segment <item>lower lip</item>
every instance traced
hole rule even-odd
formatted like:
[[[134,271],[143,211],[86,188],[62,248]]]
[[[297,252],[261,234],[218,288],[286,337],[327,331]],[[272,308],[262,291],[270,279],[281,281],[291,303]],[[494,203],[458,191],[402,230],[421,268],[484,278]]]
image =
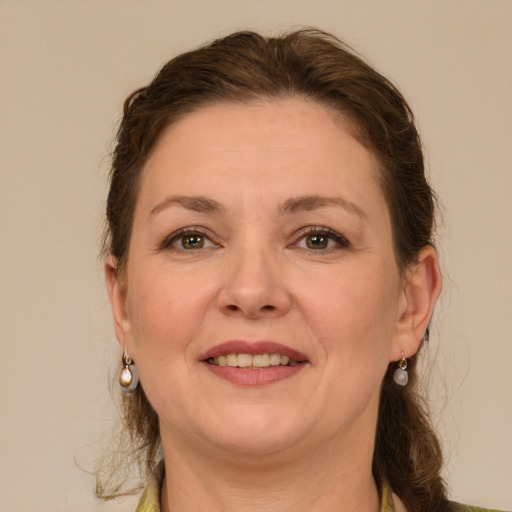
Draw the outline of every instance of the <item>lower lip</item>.
[[[204,363],[208,369],[217,376],[238,385],[245,386],[262,386],[274,383],[291,377],[297,374],[305,367],[305,363],[300,363],[295,366],[278,366],[261,369],[247,369],[235,367],[213,365],[205,362]]]

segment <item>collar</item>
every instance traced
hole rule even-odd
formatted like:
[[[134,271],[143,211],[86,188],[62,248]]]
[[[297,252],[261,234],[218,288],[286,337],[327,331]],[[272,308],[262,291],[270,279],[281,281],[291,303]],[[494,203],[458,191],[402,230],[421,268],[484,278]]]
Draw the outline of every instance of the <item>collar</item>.
[[[140,499],[136,512],[160,512],[160,500],[161,490],[164,478],[165,472],[163,461],[161,461],[155,469]],[[381,503],[380,512],[395,512],[391,488],[388,486],[387,482],[383,482],[381,489]]]
[[[137,508],[135,512],[160,512],[160,500],[161,490],[165,474],[164,460],[162,460],[156,467],[151,476],[147,484],[139,501]]]

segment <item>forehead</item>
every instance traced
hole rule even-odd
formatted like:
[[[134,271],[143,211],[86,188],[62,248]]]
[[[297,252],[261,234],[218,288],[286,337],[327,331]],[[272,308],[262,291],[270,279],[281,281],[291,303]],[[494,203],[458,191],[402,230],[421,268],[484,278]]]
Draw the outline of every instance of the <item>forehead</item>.
[[[268,195],[284,201],[293,196],[308,194],[331,195],[335,192],[349,196],[355,202],[366,202],[370,199],[381,204],[383,199],[379,184],[379,164],[374,155],[353,134],[350,123],[323,106],[300,97],[280,100],[264,100],[243,104],[217,104],[206,106],[186,115],[165,130],[148,160],[143,173],[139,199],[143,202],[158,202],[166,194],[192,194],[224,199],[231,197]]]

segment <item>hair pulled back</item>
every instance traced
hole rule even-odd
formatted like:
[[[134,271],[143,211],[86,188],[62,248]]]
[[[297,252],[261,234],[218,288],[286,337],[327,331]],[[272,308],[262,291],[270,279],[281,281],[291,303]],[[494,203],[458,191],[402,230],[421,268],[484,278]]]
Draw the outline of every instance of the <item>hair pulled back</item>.
[[[411,110],[402,96],[390,82],[358,57],[345,45],[333,36],[317,30],[301,30],[279,37],[266,38],[252,32],[239,32],[177,57],[168,62],[149,85],[135,91],[126,100],[114,151],[106,213],[108,222],[103,253],[114,255],[121,274],[126,264],[137,194],[145,163],[165,129],[182,117],[198,108],[215,103],[245,103],[260,99],[275,99],[298,96],[320,104],[348,121],[360,141],[377,156],[381,166],[379,179],[391,216],[395,256],[402,272],[415,261],[421,248],[432,243],[435,208],[434,195],[425,178],[422,148]],[[416,385],[416,356],[409,361],[409,385],[401,389],[392,382],[393,364],[388,368],[382,388],[373,462],[374,476],[378,482],[386,479],[410,512],[447,510],[444,484],[440,476],[442,461],[441,450]],[[122,494],[123,483],[115,485],[116,471],[125,478],[122,468],[128,468],[131,462],[136,461],[143,479],[150,472],[159,457],[160,441],[157,416],[140,387],[123,398],[124,438],[118,442],[125,447],[98,473],[97,494],[105,498]],[[106,474],[107,486],[102,483]]]

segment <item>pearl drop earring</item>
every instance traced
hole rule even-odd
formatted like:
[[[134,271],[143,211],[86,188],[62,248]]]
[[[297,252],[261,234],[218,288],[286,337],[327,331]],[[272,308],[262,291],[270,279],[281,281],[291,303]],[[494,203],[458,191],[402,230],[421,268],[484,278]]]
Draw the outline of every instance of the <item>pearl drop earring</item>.
[[[408,382],[407,361],[403,351],[402,353],[402,359],[398,363],[398,367],[394,373],[394,379],[395,383],[401,386],[406,386]]]
[[[123,392],[128,392],[133,391],[136,387],[139,381],[138,376],[137,370],[131,358],[128,353],[127,349],[125,347],[122,358],[123,367],[120,373],[119,378],[119,384]]]

